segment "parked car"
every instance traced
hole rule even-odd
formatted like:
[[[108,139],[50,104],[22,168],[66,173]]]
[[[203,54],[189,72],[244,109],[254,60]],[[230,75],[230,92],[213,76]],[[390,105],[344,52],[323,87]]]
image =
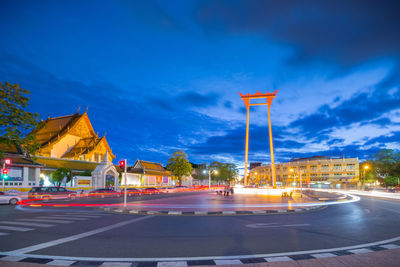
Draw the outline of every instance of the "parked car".
[[[158,189],[153,187],[149,187],[142,190],[142,192],[143,194],[148,195],[155,194],[159,194],[162,192]]]
[[[120,197],[122,193],[109,188],[98,188],[100,189],[95,189],[89,192],[88,191],[88,196],[91,197],[99,197],[103,198],[108,197]]]
[[[52,199],[71,198],[75,198],[78,194],[74,191],[69,190],[63,187],[49,186],[51,187],[32,187],[30,191],[28,193],[28,199],[41,199],[45,200]]]
[[[135,196],[143,194],[141,193],[143,192],[139,189],[135,188],[127,188],[127,196]],[[124,194],[124,189],[123,190],[122,188],[121,193]]]
[[[15,205],[19,202],[22,201],[21,197],[17,196],[17,195],[1,192],[0,193],[0,203],[2,204],[6,204]]]

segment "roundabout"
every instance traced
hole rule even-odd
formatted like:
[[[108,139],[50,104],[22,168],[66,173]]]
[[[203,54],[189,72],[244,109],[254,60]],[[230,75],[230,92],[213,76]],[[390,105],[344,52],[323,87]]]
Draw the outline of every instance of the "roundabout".
[[[254,261],[273,261],[283,257],[295,260],[327,256],[335,257],[341,255],[398,248],[400,244],[400,230],[397,226],[400,216],[399,202],[365,197],[359,198],[352,198],[335,202],[339,204],[326,205],[330,202],[312,202],[316,204],[324,204],[325,208],[302,212],[273,213],[257,216],[244,214],[240,216],[225,214],[209,214],[205,216],[164,216],[105,212],[95,207],[79,207],[75,206],[59,207],[42,206],[38,207],[20,206],[16,208],[1,206],[0,230],[6,232],[2,227],[8,221],[9,225],[21,231],[11,231],[1,236],[0,249],[3,260],[39,259],[44,263],[56,260],[75,262],[184,262],[189,265],[215,264],[219,261],[239,261],[243,263]],[[186,200],[191,197],[196,198],[205,194],[190,194],[161,199],[171,201]],[[146,199],[133,202],[160,202],[160,199]],[[260,204],[249,203],[251,209]]]

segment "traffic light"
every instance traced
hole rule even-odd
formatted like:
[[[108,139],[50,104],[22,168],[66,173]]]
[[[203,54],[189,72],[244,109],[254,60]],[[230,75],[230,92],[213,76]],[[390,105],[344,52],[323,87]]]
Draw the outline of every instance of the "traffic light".
[[[120,162],[119,160],[119,164],[122,169],[125,167],[125,160],[121,160]]]
[[[3,173],[2,177],[3,175],[3,179],[7,179],[8,177],[8,169],[3,169],[2,173]]]

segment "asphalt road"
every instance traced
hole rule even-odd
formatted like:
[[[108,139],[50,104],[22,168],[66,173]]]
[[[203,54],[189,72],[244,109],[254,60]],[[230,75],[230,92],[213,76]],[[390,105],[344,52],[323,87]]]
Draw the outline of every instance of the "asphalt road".
[[[35,208],[0,205],[0,252],[8,252],[75,257],[97,257],[142,258],[219,256],[261,254],[341,247],[373,242],[400,236],[400,202],[363,197],[360,202],[330,206],[324,209],[305,213],[254,216],[144,216],[125,214],[110,214],[94,208],[57,208],[41,207]]]

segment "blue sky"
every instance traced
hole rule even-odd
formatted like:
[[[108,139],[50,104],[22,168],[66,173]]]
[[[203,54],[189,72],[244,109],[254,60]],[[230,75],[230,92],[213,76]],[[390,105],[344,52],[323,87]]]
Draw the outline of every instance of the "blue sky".
[[[40,113],[42,117],[68,115],[88,107],[88,114],[96,131],[101,135],[105,134],[117,158],[140,159],[165,163],[174,150],[181,149],[188,153],[190,161],[198,163],[216,160],[236,163],[242,167],[244,159],[245,107],[238,93],[272,92],[279,89],[271,110],[276,161],[284,162],[292,158],[317,155],[338,156],[357,156],[363,159],[383,148],[400,149],[400,33],[400,3],[395,1],[152,1],[9,1],[0,1],[1,14],[0,19],[0,80],[16,83],[31,91],[30,110]],[[269,152],[266,106],[252,107],[250,118],[250,161],[269,162]]]

